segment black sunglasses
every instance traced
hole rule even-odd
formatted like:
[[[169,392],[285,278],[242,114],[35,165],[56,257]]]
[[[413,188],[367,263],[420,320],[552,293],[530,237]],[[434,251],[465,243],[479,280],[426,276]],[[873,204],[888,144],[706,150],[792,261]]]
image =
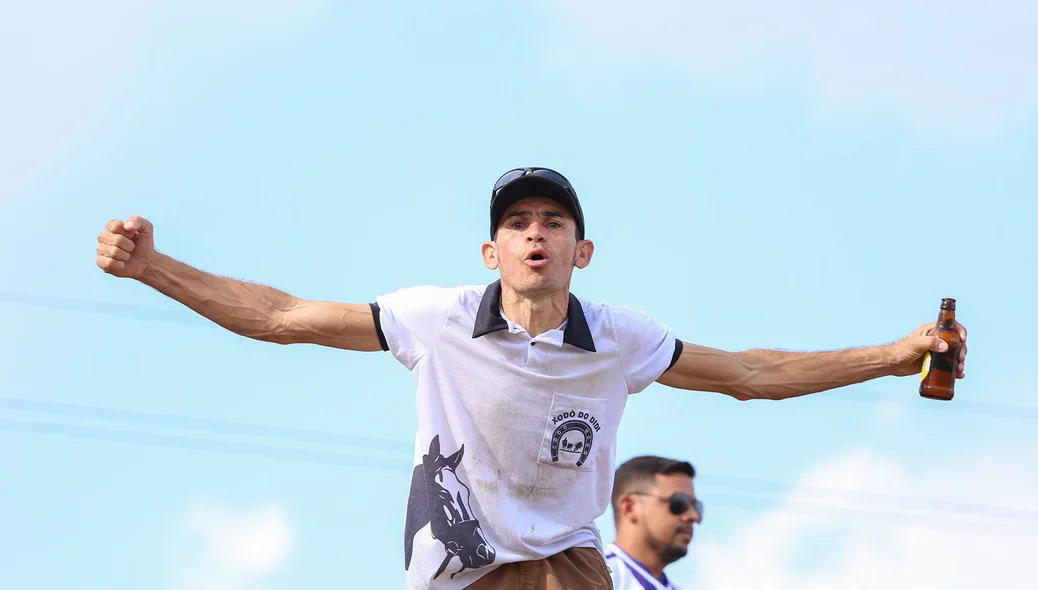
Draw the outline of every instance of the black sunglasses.
[[[646,492],[631,492],[632,495],[643,495],[653,497],[668,503],[670,512],[677,516],[685,514],[691,508],[695,508],[700,523],[702,523],[704,512],[703,504],[698,498],[693,498],[689,495],[683,492],[674,492],[670,497],[660,496]]]
[[[518,168],[507,172],[498,179],[494,186],[493,190],[495,193],[509,183],[521,177],[529,175],[542,177],[553,181],[559,184],[569,191],[573,189],[569,181],[562,174],[549,169],[536,167],[534,168]]]

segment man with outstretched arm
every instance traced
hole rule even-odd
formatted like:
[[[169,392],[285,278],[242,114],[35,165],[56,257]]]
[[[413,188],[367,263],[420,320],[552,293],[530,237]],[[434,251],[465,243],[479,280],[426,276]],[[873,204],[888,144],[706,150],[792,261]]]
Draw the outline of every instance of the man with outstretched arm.
[[[109,221],[98,238],[97,265],[110,275],[135,279],[178,301],[226,329],[249,338],[281,344],[308,343],[356,351],[389,351],[417,379],[418,441],[405,520],[403,565],[409,590],[516,587],[518,580],[538,580],[533,589],[610,589],[601,537],[593,521],[610,506],[617,428],[628,397],[657,382],[674,388],[722,393],[739,400],[786,399],[886,376],[918,374],[924,353],[945,348],[930,322],[891,344],[829,352],[724,351],[680,341],[669,327],[641,311],[580,298],[569,291],[573,271],[590,265],[595,245],[585,237],[585,217],[572,184],[558,172],[542,168],[520,168],[505,173],[491,190],[490,239],[481,245],[485,267],[500,274],[494,283],[446,288],[426,286],[406,288],[378,296],[371,303],[342,303],[300,299],[278,289],[203,272],[155,250],[153,223],[140,217]],[[966,329],[956,326],[965,341]]]

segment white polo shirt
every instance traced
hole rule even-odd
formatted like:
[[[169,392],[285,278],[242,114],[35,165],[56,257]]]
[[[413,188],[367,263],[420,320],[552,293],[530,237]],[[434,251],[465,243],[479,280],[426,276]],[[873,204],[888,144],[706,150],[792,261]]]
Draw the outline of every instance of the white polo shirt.
[[[378,297],[372,305],[382,346],[416,376],[418,417],[414,466],[406,513],[404,542],[406,578],[410,590],[452,590],[464,588],[503,563],[541,559],[573,547],[595,547],[603,551],[602,539],[594,522],[609,506],[614,472],[616,431],[629,394],[641,392],[673,364],[681,347],[669,328],[640,311],[586,301],[570,294],[567,320],[558,328],[534,337],[502,315],[500,281],[487,286],[413,287]]]

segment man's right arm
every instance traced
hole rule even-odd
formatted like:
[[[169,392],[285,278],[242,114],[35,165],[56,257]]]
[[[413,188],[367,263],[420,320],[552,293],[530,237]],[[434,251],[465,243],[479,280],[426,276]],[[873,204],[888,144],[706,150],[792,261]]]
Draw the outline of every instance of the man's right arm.
[[[281,344],[308,343],[356,351],[379,351],[383,348],[371,307],[364,304],[351,304],[299,299],[275,288],[207,273],[156,251],[154,247],[154,226],[147,220],[133,215],[125,221],[112,219],[98,237],[97,264],[105,272],[114,276],[138,280],[234,333],[258,340]]]
[[[166,255],[157,253],[139,280],[232,332],[253,339],[280,344],[306,343],[357,351],[382,351],[371,308],[367,305],[301,299],[272,287],[215,275],[202,271]]]

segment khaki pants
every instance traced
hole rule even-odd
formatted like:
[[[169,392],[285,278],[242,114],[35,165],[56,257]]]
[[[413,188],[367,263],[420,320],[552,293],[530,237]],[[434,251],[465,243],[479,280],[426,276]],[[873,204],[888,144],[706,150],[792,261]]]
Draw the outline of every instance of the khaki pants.
[[[601,554],[596,548],[581,547],[570,549],[541,560],[510,563],[501,565],[469,586],[467,590],[613,590],[611,575]]]

